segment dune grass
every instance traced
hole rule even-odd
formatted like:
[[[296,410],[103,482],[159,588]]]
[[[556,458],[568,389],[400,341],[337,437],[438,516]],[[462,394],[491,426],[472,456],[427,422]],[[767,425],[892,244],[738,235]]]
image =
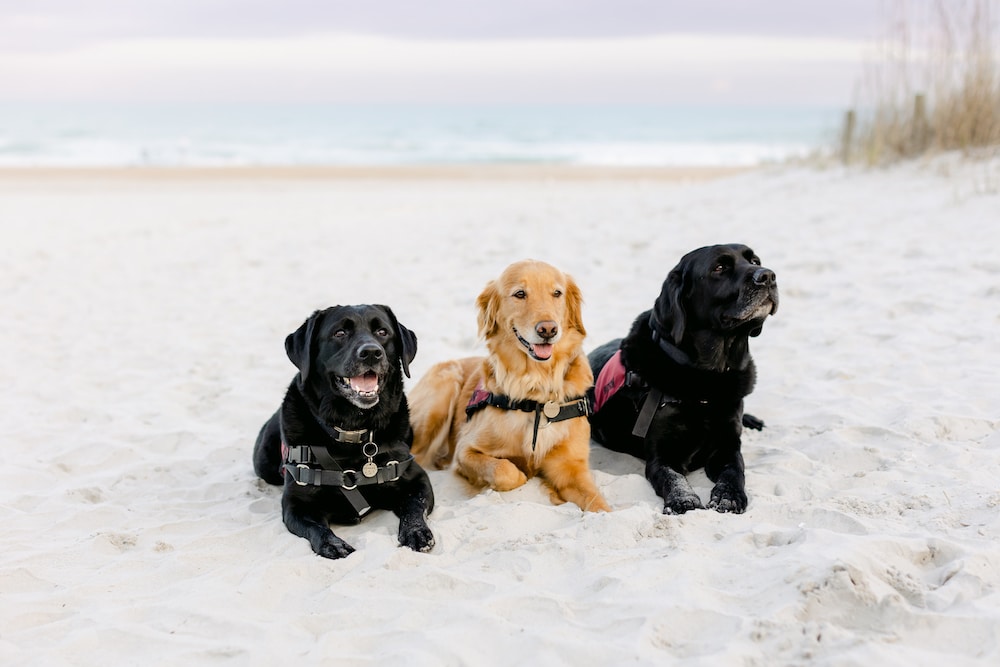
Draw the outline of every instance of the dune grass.
[[[896,2],[887,13],[887,36],[880,42],[876,56],[867,66],[858,94],[857,113],[848,112],[843,131],[841,151],[843,160],[873,165],[885,164],[943,151],[961,151],[968,154],[981,152],[994,153],[1000,148],[1000,47],[996,22],[1000,14],[1000,0],[926,0],[922,2]]]

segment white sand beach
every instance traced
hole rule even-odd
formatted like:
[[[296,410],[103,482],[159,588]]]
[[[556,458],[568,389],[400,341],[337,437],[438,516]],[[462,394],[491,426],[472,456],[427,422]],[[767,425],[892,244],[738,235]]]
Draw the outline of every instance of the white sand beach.
[[[8,171],[0,173],[0,364],[5,458],[0,478],[0,665],[18,665],[838,665],[1000,665],[1000,481],[1000,162],[970,162],[947,156],[881,171],[768,167],[732,174],[596,173],[576,177],[571,170],[320,173],[232,171]],[[345,303],[387,303],[420,340],[409,387],[432,362],[480,351],[473,301],[486,282],[515,260],[533,256],[571,272],[584,290],[588,350],[627,331],[634,316],[651,305],[668,271],[688,249],[724,241],[748,243],[778,275],[782,306],[751,345],[760,377],[745,407],[768,425],[743,437],[749,507],[743,516],[702,511],[665,516],[637,460],[593,446],[591,466],[613,512],[584,515],[575,505],[552,506],[536,479],[514,492],[471,491],[449,471],[431,472],[438,505],[428,521],[438,543],[428,555],[397,547],[395,517],[385,512],[335,531],[358,550],[339,562],[318,557],[280,521],[280,490],[255,479],[250,454],[259,427],[275,411],[295,370],[284,354],[283,339],[315,309]],[[698,473],[692,483],[706,499],[711,485]]]

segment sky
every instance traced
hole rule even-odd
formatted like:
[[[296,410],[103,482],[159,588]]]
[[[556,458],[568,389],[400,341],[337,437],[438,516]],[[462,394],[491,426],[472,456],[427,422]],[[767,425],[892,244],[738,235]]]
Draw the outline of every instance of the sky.
[[[854,95],[873,41],[884,31],[885,16],[877,0],[0,0],[0,102],[219,102],[486,104],[657,104],[848,105]]]

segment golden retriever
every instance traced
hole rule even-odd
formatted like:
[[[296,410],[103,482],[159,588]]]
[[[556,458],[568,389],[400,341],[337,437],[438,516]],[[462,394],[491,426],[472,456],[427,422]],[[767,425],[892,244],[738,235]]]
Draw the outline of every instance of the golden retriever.
[[[581,317],[582,295],[574,279],[549,264],[526,259],[508,266],[500,277],[488,283],[477,299],[479,335],[486,341],[488,356],[445,361],[430,367],[409,394],[411,421],[414,431],[413,453],[421,465],[441,469],[452,463],[457,472],[476,485],[507,492],[524,484],[529,477],[540,476],[555,504],[569,501],[588,511],[606,511],[610,509],[597,488],[589,466],[590,432],[586,394],[594,379],[581,345],[586,334]]]

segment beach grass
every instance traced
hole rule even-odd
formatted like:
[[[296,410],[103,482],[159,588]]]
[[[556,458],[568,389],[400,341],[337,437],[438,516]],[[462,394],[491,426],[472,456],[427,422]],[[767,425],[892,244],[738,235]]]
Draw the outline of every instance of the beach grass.
[[[950,2],[936,0],[930,3],[899,2],[893,5],[887,15],[886,37],[879,44],[876,55],[867,66],[858,90],[857,115],[852,111],[846,115],[841,151],[844,161],[872,165],[884,164],[946,151],[960,151],[968,155],[983,153],[994,154],[1000,146],[1000,53],[997,48],[997,18],[1000,14],[1000,0],[973,0]]]

